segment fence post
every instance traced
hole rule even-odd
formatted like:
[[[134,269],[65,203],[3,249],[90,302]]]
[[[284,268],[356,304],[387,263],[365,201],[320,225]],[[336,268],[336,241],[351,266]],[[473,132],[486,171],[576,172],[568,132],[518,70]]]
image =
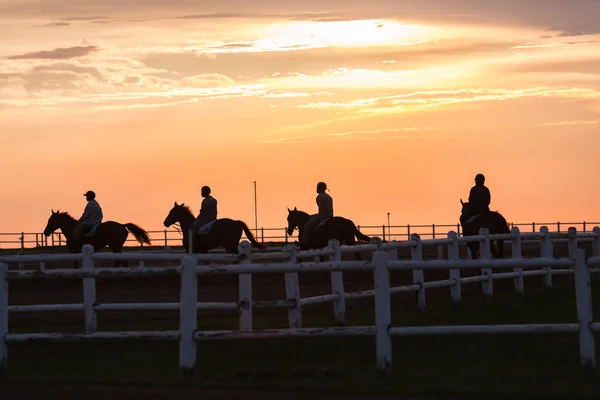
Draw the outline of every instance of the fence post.
[[[455,280],[455,284],[450,287],[450,291],[451,297],[454,303],[457,303],[461,302],[461,289],[460,270],[456,268],[449,270],[449,278]],[[457,233],[453,231],[449,231],[447,235],[452,242],[448,246],[448,261],[459,261],[459,248],[458,237]]]
[[[179,353],[180,373],[193,374],[196,365],[197,347],[194,337],[197,327],[197,301],[198,297],[197,286],[197,276],[196,272],[197,260],[195,256],[186,254],[183,258],[183,265],[181,275],[180,310],[180,330]]]
[[[343,275],[342,271],[331,271],[331,276],[332,294],[339,294],[339,299],[333,302],[335,321],[336,325],[346,325],[346,311],[344,287]],[[329,260],[335,262],[342,262],[340,243],[337,239],[331,239],[328,243],[329,246],[334,248],[334,253],[329,255]]]
[[[295,302],[295,306],[292,308],[288,308],[288,314],[289,328],[302,328],[301,296],[300,295],[298,273],[296,272],[289,272],[285,274],[285,278],[286,296],[287,300]],[[289,263],[296,264],[297,262],[296,247],[293,245],[287,245],[283,251],[290,252],[290,256],[288,260]]]
[[[424,273],[422,269],[413,269],[413,284],[420,285],[420,289],[415,292],[415,300],[418,308],[422,311],[425,309],[426,303],[425,295],[424,278]],[[411,256],[412,260],[418,261],[422,261],[422,245],[420,237],[418,234],[411,234],[411,240],[416,242],[416,245],[411,245]]]
[[[94,306],[96,302],[96,297],[95,278],[82,278],[83,294],[83,301],[85,320],[85,333],[95,333],[97,328],[97,322],[96,313],[94,309]],[[94,251],[93,245],[87,244],[82,247],[82,269],[88,271],[93,271],[94,267],[94,262],[92,258]]]
[[[551,235],[547,226],[541,226],[540,231],[543,235],[541,243],[541,257],[553,258],[553,243]],[[546,274],[543,278],[544,284],[548,287],[552,287],[552,269],[549,267],[545,267]]]
[[[576,251],[578,247],[577,235],[577,231],[575,227],[569,227],[568,230],[568,254],[569,258],[574,259],[575,259],[576,255]]]
[[[511,230],[512,237],[511,250],[513,259],[522,259],[521,238],[520,231],[518,227],[513,227]],[[519,273],[518,277],[514,278],[514,286],[516,291],[520,294],[524,294],[524,289],[523,268],[514,268],[514,272]]]
[[[589,267],[586,261],[584,248],[575,250],[575,278],[576,300],[578,319],[580,324],[579,339],[581,365],[586,369],[596,369],[594,334],[592,330],[592,300],[591,296]]]
[[[392,368],[392,344],[389,330],[391,323],[390,288],[390,277],[387,263],[388,259],[386,252],[382,250],[377,250],[373,256],[374,268],[375,299],[376,337],[376,355],[377,367],[379,371],[389,373]]]
[[[483,260],[491,260],[491,252],[489,234],[489,230],[486,228],[481,228],[478,234],[484,237],[480,241],[480,258]],[[493,285],[492,268],[482,268],[480,273],[487,275],[487,280],[482,281],[482,285],[483,293],[487,296],[493,296]]]
[[[394,247],[387,250],[388,258],[389,260],[396,261],[398,260],[398,248]],[[392,240],[394,241],[388,242],[394,246],[397,244],[397,240]],[[372,238],[371,243],[371,244],[375,244],[379,243],[374,239],[376,238]],[[373,253],[374,257],[375,253]]]
[[[8,283],[5,274],[8,269],[8,264],[0,260],[0,375],[3,375],[6,371],[8,367],[8,362],[7,345],[5,338],[8,333]]]
[[[593,240],[593,255],[596,256],[600,256],[600,227],[597,226],[593,228],[593,232],[597,235],[596,236]]]
[[[239,297],[240,323],[240,331],[252,331],[252,313],[253,309],[252,300],[252,274],[238,274],[239,286]],[[251,264],[251,249],[249,241],[244,240],[238,245],[239,259],[239,264]]]

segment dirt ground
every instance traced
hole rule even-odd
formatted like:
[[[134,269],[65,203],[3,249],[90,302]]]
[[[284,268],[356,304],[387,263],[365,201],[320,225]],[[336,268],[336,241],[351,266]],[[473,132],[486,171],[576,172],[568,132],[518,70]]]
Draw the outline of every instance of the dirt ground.
[[[372,399],[389,400],[393,399],[402,400],[428,400],[433,398],[429,397],[380,396],[376,395],[356,395],[308,392],[304,393],[282,392],[270,392],[247,390],[212,390],[188,388],[140,387],[116,386],[55,385],[50,386],[42,385],[11,385],[0,386],[0,396],[8,399],[17,398],[21,400],[57,398],[64,400],[72,399],[103,400],[109,399],[113,400],[122,399],[132,400],[139,399],[150,400],[172,398],[180,400],[192,399],[215,400],[219,399],[268,400],[318,400],[325,399],[330,400]]]

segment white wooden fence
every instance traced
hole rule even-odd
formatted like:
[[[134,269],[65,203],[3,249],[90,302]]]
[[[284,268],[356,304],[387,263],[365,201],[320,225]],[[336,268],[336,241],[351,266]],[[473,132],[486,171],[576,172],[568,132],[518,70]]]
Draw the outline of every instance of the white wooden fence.
[[[554,235],[544,226],[536,233],[522,233],[515,227],[509,235],[489,235],[486,229],[477,236],[459,238],[455,232],[449,232],[447,238],[430,240],[426,242],[448,247],[448,260],[422,260],[423,241],[414,233],[410,241],[381,243],[377,238],[371,245],[341,246],[334,240],[325,249],[298,252],[291,244],[281,253],[251,253],[249,242],[240,243],[240,255],[149,253],[93,253],[91,246],[85,246],[81,254],[12,256],[0,258],[0,338],[0,368],[7,368],[7,343],[35,340],[62,341],[101,339],[150,338],[180,340],[180,367],[182,371],[192,370],[196,362],[196,340],[342,335],[375,335],[377,339],[377,365],[382,371],[391,369],[391,336],[398,335],[531,332],[578,332],[583,367],[595,367],[593,332],[600,331],[600,324],[592,322],[591,311],[590,272],[598,272],[600,264],[600,228],[596,227],[593,232],[579,233],[573,228],[568,232],[569,257],[558,259],[552,256]],[[560,324],[422,327],[390,327],[390,295],[399,292],[416,292],[416,306],[423,310],[426,304],[425,289],[447,286],[455,303],[461,301],[461,285],[481,281],[483,293],[493,296],[493,281],[499,279],[513,279],[517,292],[524,293],[523,276],[542,276],[545,284],[551,287],[553,274],[574,274],[576,287],[578,323]],[[180,303],[96,304],[95,278],[107,279],[117,276],[139,277],[181,274]],[[33,278],[82,279],[84,291],[83,304],[8,306],[8,280]],[[180,310],[180,328],[176,331],[97,332],[96,313],[111,310]],[[69,311],[82,310],[85,315],[85,333],[78,334],[48,333],[10,334],[8,328],[8,312]],[[346,299],[375,296],[376,325],[372,326],[323,328],[302,328],[302,306],[332,301],[336,325],[346,325]],[[197,283],[198,275],[239,274],[239,301],[227,303],[197,303]],[[257,302],[252,299],[252,273],[285,273],[286,300]],[[237,310],[239,314],[239,331],[197,331],[197,312],[201,309]],[[330,271],[332,281],[332,294],[301,299],[298,281],[298,272]],[[288,309],[289,329],[252,330],[252,310],[258,307],[282,307]],[[374,274],[374,290],[344,293],[343,270],[371,270]],[[82,269],[8,270],[8,263],[67,261],[81,260]],[[95,262],[116,260],[141,261],[182,261],[182,265],[163,267],[95,268]],[[512,259],[491,260],[490,243],[494,238],[512,241]],[[459,242],[479,241],[481,246],[481,260],[460,260],[458,250]],[[521,258],[521,240],[525,237],[541,240],[540,258],[526,259]],[[395,270],[413,270],[413,283],[407,286],[389,287],[389,272]],[[362,261],[341,261],[342,252],[373,251],[373,259]],[[449,279],[425,283],[424,270],[448,269]],[[584,251],[577,248],[577,240],[593,240],[593,257],[586,260]],[[411,247],[412,260],[396,260],[400,247]],[[482,275],[460,278],[460,270],[466,268],[482,269]],[[321,255],[329,256],[329,262],[297,262],[302,258],[310,258]],[[198,265],[199,261],[239,263],[235,265]],[[497,268],[512,268],[513,272],[493,273]],[[256,263],[252,261],[281,260],[284,262]]]

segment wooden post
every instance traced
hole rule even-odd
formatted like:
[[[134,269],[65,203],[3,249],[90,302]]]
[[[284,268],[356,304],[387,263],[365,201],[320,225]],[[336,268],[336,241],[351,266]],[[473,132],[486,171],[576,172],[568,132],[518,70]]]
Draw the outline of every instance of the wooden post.
[[[520,231],[518,227],[513,227],[511,230],[512,238],[512,242],[511,246],[513,259],[522,259],[521,238]],[[520,294],[524,294],[524,289],[523,268],[514,268],[515,272],[519,273],[518,277],[514,278],[514,286],[516,291]]]
[[[591,284],[590,279],[589,268],[586,262],[584,249],[576,249],[575,254],[575,278],[576,300],[578,319],[580,324],[579,339],[581,365],[588,370],[595,370],[596,366],[595,352],[594,333],[591,328],[592,320],[592,302],[590,286]]]
[[[198,297],[197,288],[197,276],[196,272],[197,260],[193,255],[185,255],[183,259],[183,266],[181,274],[180,313],[180,331],[179,352],[180,372],[186,374],[193,374],[196,364],[197,348],[194,336],[197,326],[197,301]]]
[[[455,304],[461,302],[461,290],[460,269],[450,269],[449,274],[449,278],[455,280],[455,284],[450,287],[451,298]],[[448,261],[459,261],[459,247],[458,236],[455,231],[448,232],[448,238],[453,241],[448,246]]]
[[[489,235],[489,231],[486,227],[479,230],[479,235],[485,236],[480,242],[480,255],[482,260],[491,260],[491,252]],[[493,280],[492,273],[493,273],[491,268],[482,268],[480,272],[484,275],[487,275],[488,279],[486,281],[482,281],[482,288],[485,295],[490,297],[493,296]]]
[[[0,375],[3,375],[6,371],[8,367],[8,358],[7,345],[5,338],[8,333],[8,283],[5,274],[8,269],[8,264],[0,260]]]
[[[335,325],[341,326],[346,324],[346,314],[345,297],[343,275],[342,271],[331,271],[331,277],[332,293],[340,296],[341,297],[333,302],[335,319]],[[337,239],[331,239],[328,243],[329,246],[334,247],[335,253],[329,256],[330,261],[338,262],[342,260],[340,244]]]
[[[376,345],[376,355],[377,367],[379,371],[389,373],[392,368],[392,343],[389,331],[391,323],[391,318],[389,270],[387,264],[388,258],[386,252],[382,250],[377,250],[373,258],[375,266],[374,272],[375,292]]]
[[[415,301],[418,308],[422,311],[425,309],[426,303],[424,281],[424,273],[422,269],[413,269],[413,284],[420,285],[420,289],[415,293]],[[412,260],[418,261],[422,261],[422,245],[420,237],[418,234],[412,234],[410,240],[417,243],[411,246],[411,255]]]
[[[240,331],[252,331],[252,313],[253,309],[252,300],[252,274],[239,274],[238,278],[239,280],[239,300],[240,322]],[[248,241],[244,240],[238,245],[239,259],[239,264],[251,264],[251,247]]]
[[[553,244],[551,235],[547,226],[543,226],[539,229],[543,236],[541,243],[541,257],[553,258]],[[548,287],[552,287],[552,270],[549,266],[543,269],[545,270],[547,275],[543,276],[543,280],[544,284]]]
[[[289,272],[285,274],[286,297],[288,301],[295,301],[295,308],[288,308],[288,320],[290,329],[302,327],[302,322],[301,299],[300,295],[298,273],[296,272]],[[285,246],[284,251],[291,253],[288,262],[296,265],[297,261],[296,248],[293,244]]]
[[[97,320],[96,313],[94,309],[94,306],[96,302],[96,297],[95,278],[91,277],[92,278],[82,278],[83,294],[83,300],[85,320],[85,333],[95,333],[97,329]],[[82,270],[91,271],[94,269],[94,262],[92,258],[94,251],[93,245],[87,244],[82,247]]]

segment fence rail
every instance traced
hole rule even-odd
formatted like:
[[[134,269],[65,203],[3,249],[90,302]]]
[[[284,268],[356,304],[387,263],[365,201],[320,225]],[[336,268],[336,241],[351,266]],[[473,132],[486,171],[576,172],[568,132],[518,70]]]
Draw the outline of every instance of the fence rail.
[[[152,253],[135,252],[125,253],[94,253],[91,245],[85,245],[81,254],[19,255],[0,257],[0,338],[0,369],[7,368],[7,347],[10,343],[29,341],[74,341],[104,339],[166,339],[179,341],[179,367],[182,372],[192,372],[196,365],[196,341],[203,340],[250,339],[280,337],[371,335],[376,337],[376,351],[377,368],[382,371],[391,371],[391,337],[399,335],[423,335],[568,332],[579,334],[581,364],[585,368],[595,368],[594,333],[600,332],[600,324],[592,320],[590,274],[600,272],[600,227],[594,227],[593,232],[579,233],[571,226],[567,233],[569,256],[562,258],[553,257],[552,241],[565,235],[552,233],[544,225],[539,232],[522,233],[515,226],[509,234],[491,235],[484,228],[478,236],[460,237],[453,231],[448,232],[446,238],[427,240],[413,233],[408,241],[395,241],[384,243],[378,238],[361,248],[372,252],[372,259],[363,261],[342,261],[342,253],[356,251],[356,246],[342,246],[334,239],[323,249],[299,252],[294,245],[288,245],[278,254],[283,260],[270,263],[254,263],[260,254],[253,254],[247,241],[240,243],[239,255],[233,258],[228,255]],[[524,293],[523,276],[541,276],[546,286],[552,287],[552,275],[570,274],[575,276],[577,323],[447,326],[392,326],[390,314],[392,293],[415,292],[415,306],[422,311],[426,305],[426,289],[448,288],[453,302],[461,302],[461,285],[480,282],[484,295],[493,296],[494,290],[493,281],[500,279],[513,279],[516,292]],[[95,280],[123,276],[142,278],[151,276],[180,274],[180,303],[97,303]],[[8,304],[8,281],[16,279],[41,279],[81,279],[83,286],[83,302],[79,304],[66,304],[21,306]],[[178,331],[98,332],[96,314],[104,310],[179,310],[180,324]],[[8,312],[55,311],[76,311],[83,310],[85,333],[9,333]],[[232,274],[239,276],[239,296],[237,302],[219,303],[198,303],[198,280],[207,275]],[[254,301],[252,294],[252,273],[285,274],[286,299],[272,301]],[[197,331],[199,309],[236,310],[239,314],[239,329],[224,331]],[[346,326],[346,300],[362,297],[375,297],[375,326]],[[301,299],[298,273],[326,271],[331,274],[332,294]],[[283,329],[253,330],[252,310],[258,307],[278,307],[287,309],[289,328]],[[302,328],[302,308],[311,304],[332,302],[334,321],[340,327]],[[344,292],[343,270],[372,271],[374,282],[374,289],[358,292]],[[181,260],[181,265],[168,267],[96,268],[96,261],[147,260],[154,256],[158,261]],[[75,259],[81,261],[82,269],[8,270],[9,264],[28,262],[68,261]],[[491,259],[491,241],[500,238],[512,242],[512,259]],[[432,241],[448,248],[448,260],[423,260],[422,247]],[[524,237],[539,238],[541,253],[539,258],[522,258],[521,242]],[[413,284],[397,287],[390,287],[390,271],[409,270],[413,272]],[[458,245],[467,242],[479,242],[481,257],[477,260],[459,258]],[[425,283],[424,270],[448,270],[449,279]],[[593,240],[592,253],[588,258],[578,245],[580,239]],[[411,248],[411,260],[398,260],[398,250],[404,247]],[[460,277],[462,269],[476,269],[482,271],[480,276]],[[330,259],[325,262],[297,262],[302,259],[325,255]],[[204,260],[216,261],[220,256],[225,265],[199,265]],[[499,269],[512,269],[512,272],[494,272]]]
[[[385,241],[410,239],[412,233],[418,233],[422,238],[433,239],[444,236],[446,231],[454,228],[460,237],[461,229],[460,224],[428,224],[406,225],[383,225],[357,225],[358,229],[366,235],[380,237]],[[0,231],[0,248],[9,249],[22,249],[40,247],[53,247],[66,245],[63,233],[56,232],[47,237],[43,233],[33,232],[4,233]],[[589,232],[593,226],[600,225],[600,222],[583,221],[579,222],[558,222],[551,222],[509,223],[510,228],[518,227],[525,232],[535,232],[541,226],[547,226],[551,232],[557,233],[566,232],[565,227],[574,227],[581,232]],[[154,246],[172,247],[181,245],[182,236],[179,230],[171,229],[164,229],[162,230],[152,230],[148,232]],[[280,242],[287,243],[292,241],[287,232],[287,227],[273,228],[262,228],[251,229],[259,242]],[[138,242],[130,236],[126,241],[126,245],[135,246],[140,246]],[[292,237],[298,234],[296,230]]]

